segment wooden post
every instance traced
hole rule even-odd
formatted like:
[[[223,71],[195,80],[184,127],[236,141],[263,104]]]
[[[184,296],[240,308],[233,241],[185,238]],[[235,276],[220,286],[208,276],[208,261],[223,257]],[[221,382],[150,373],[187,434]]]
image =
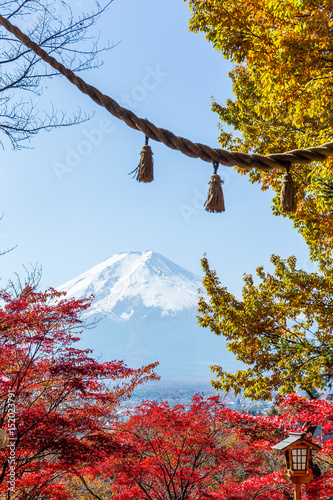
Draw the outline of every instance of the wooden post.
[[[294,486],[294,500],[301,500],[301,484],[295,483]]]

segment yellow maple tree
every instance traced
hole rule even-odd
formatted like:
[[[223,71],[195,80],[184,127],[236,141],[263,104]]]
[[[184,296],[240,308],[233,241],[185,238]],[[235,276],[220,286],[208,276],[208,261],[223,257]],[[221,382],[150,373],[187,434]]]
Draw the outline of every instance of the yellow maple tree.
[[[198,322],[200,326],[208,328],[215,334],[225,336],[227,349],[244,363],[244,368],[232,373],[224,371],[223,366],[215,365],[211,367],[217,378],[212,383],[215,389],[221,389],[227,392],[233,390],[236,394],[243,392],[245,396],[254,399],[272,399],[275,390],[285,395],[293,392],[298,388],[305,390],[311,399],[315,397],[316,391],[333,385],[333,271],[321,275],[317,273],[309,273],[297,268],[296,258],[292,256],[285,260],[273,255],[271,260],[274,265],[274,273],[265,273],[263,267],[257,268],[257,275],[260,281],[257,286],[252,275],[245,275],[241,301],[236,299],[220,282],[215,271],[211,270],[206,257],[202,259],[202,266],[205,273],[204,279],[205,295],[200,298]]]
[[[237,134],[225,131],[221,123],[220,143],[224,148],[266,154],[320,145],[333,139],[333,1],[323,3],[306,0],[226,0],[190,0],[189,4],[192,12],[189,28],[195,32],[203,32],[215,48],[235,64],[230,74],[233,84],[234,99],[228,99],[224,107],[214,101],[213,110],[217,112],[222,122],[233,127]],[[333,159],[322,163],[303,165],[295,165],[292,170],[297,190],[298,204],[296,214],[288,214],[309,245],[311,257],[319,262],[322,268],[333,263]],[[250,170],[249,175],[251,182],[260,182],[263,190],[272,187],[276,193],[273,210],[275,214],[280,214],[278,202],[281,187],[281,171],[265,172]]]

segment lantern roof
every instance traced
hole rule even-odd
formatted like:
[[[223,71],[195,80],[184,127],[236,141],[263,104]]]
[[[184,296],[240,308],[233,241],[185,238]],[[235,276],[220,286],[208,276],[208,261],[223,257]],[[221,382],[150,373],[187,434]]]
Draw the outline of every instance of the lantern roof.
[[[272,449],[281,450],[285,450],[289,448],[292,448],[295,444],[300,445],[305,445],[310,448],[316,450],[320,450],[322,447],[304,438],[305,434],[303,433],[290,433],[288,437],[282,441],[273,446],[272,445]]]

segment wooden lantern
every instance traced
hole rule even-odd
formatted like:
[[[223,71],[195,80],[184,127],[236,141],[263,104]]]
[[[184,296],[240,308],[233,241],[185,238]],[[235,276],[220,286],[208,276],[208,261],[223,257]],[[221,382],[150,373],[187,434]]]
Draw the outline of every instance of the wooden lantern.
[[[9,440],[7,432],[3,429],[0,429],[0,449],[4,448],[8,444]]]
[[[311,479],[309,472],[309,462],[312,450],[319,451],[322,447],[304,438],[306,434],[300,433],[290,433],[287,438],[271,447],[274,449],[284,451],[287,473],[283,478],[290,481],[294,484],[295,494],[295,500],[301,500],[301,484],[308,483]]]

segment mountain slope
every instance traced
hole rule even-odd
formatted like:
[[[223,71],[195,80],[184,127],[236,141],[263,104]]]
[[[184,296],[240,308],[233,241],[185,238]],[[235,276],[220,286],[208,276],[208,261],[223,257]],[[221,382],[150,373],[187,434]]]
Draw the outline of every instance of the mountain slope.
[[[235,361],[225,348],[225,340],[197,326],[196,311],[201,281],[198,276],[186,270],[157,253],[148,251],[117,254],[58,288],[58,290],[67,292],[67,297],[83,298],[95,294],[92,306],[84,316],[102,319],[95,329],[86,331],[81,342],[81,347],[91,348],[103,359],[123,359],[130,366],[137,367],[157,361],[161,364],[157,370],[163,380],[194,381],[207,381],[211,379],[209,365],[222,364],[225,369],[232,370]]]
[[[93,294],[95,297],[88,315],[97,314],[110,314],[113,319],[128,320],[134,313],[136,316],[145,314],[145,309],[157,308],[162,316],[191,310],[196,307],[198,299],[198,289],[201,284],[200,278],[157,253],[149,251],[146,252],[134,252],[117,254],[72,280],[59,287],[58,291],[67,291],[68,297],[82,298]]]

